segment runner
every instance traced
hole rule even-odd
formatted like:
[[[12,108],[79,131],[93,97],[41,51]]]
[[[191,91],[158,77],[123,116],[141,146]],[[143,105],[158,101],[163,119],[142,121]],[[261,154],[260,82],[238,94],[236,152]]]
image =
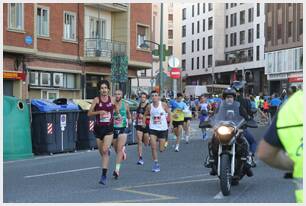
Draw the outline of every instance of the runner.
[[[184,115],[184,122],[183,129],[184,127],[185,139],[187,145],[189,143],[190,133],[190,123],[192,119],[192,111],[190,109],[190,105],[191,107],[190,103],[191,103],[187,96],[184,98],[184,102],[185,102],[187,106],[184,111],[183,109]]]
[[[176,141],[175,152],[179,152],[179,146],[180,140],[182,133],[184,121],[184,114],[183,110],[187,109],[187,106],[185,102],[183,102],[183,97],[182,93],[177,93],[177,97],[175,101],[173,101],[170,103],[172,111],[172,122],[174,133],[176,137]]]
[[[116,90],[115,93],[115,106],[118,112],[114,112],[114,131],[113,146],[116,152],[116,164],[115,169],[113,173],[114,179],[118,179],[122,160],[126,160],[125,146],[127,138],[128,128],[132,128],[131,127],[132,123],[132,118],[128,104],[122,101],[122,98],[123,94],[121,90]],[[128,121],[128,126],[127,123],[127,119]]]
[[[98,82],[97,87],[100,93],[100,97],[95,97],[90,108],[88,112],[88,116],[96,116],[96,119],[94,127],[94,134],[95,134],[98,147],[101,156],[102,164],[102,174],[99,183],[105,185],[106,183],[107,172],[109,163],[109,148],[112,142],[114,129],[113,122],[113,113],[115,109],[115,99],[109,96],[110,86],[108,80],[102,80]]]
[[[144,163],[142,155],[142,143],[144,143],[147,147],[149,143],[149,124],[146,124],[148,122],[143,122],[143,116],[145,112],[146,108],[149,104],[147,100],[147,95],[146,93],[142,93],[141,96],[140,103],[137,109],[136,122],[136,127],[138,143],[138,155],[139,159],[137,163],[139,165],[143,165]],[[141,127],[145,124],[146,126],[145,128]]]
[[[143,119],[144,122],[149,114],[150,116],[149,132],[150,136],[150,143],[152,151],[152,158],[154,162],[152,169],[153,172],[158,172],[160,171],[160,167],[158,163],[157,152],[157,139],[159,142],[159,148],[160,152],[163,152],[165,148],[164,143],[165,145],[165,140],[168,133],[168,128],[166,116],[166,113],[170,114],[170,111],[167,105],[167,104],[161,102],[159,94],[156,91],[152,91],[151,94],[152,98],[152,102],[146,109]],[[169,114],[169,118],[171,122],[171,118]],[[145,125],[142,126],[145,127]]]
[[[200,123],[206,121],[208,117],[208,108],[209,110],[206,98],[203,94],[200,98],[199,109],[200,114],[199,117]],[[202,128],[201,130],[202,130],[203,139],[206,140],[208,139],[207,135],[207,131],[206,128]]]

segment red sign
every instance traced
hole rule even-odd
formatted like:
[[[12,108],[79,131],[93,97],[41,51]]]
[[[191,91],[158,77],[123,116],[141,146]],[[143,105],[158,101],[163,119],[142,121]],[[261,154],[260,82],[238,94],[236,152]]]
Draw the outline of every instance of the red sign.
[[[10,79],[21,80],[25,80],[25,73],[15,72],[4,72],[3,74],[3,78],[6,79]]]
[[[303,77],[289,77],[288,80],[289,83],[296,82],[303,82]]]
[[[172,69],[170,73],[170,77],[174,79],[179,79],[181,76],[181,70],[178,68],[172,68]]]

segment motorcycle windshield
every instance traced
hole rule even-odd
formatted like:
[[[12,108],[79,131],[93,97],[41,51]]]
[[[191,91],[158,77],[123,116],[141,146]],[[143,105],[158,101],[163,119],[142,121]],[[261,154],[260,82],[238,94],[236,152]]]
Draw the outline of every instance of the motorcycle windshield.
[[[216,126],[223,122],[228,122],[236,126],[244,120],[244,118],[240,115],[239,110],[240,104],[237,102],[232,103],[234,104],[228,104],[224,101],[221,102],[219,109],[216,114],[212,117],[211,122],[214,125],[212,126]]]

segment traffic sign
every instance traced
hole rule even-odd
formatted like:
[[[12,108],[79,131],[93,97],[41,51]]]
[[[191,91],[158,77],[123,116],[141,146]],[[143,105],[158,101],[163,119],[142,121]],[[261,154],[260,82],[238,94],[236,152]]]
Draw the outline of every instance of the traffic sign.
[[[33,42],[32,36],[26,36],[25,38],[25,42],[27,45],[31,45]]]
[[[170,77],[174,79],[179,79],[181,76],[181,70],[178,68],[172,68],[172,70],[170,72]]]
[[[179,59],[173,56],[169,57],[168,63],[170,67],[175,68],[173,67],[178,67],[179,65]]]

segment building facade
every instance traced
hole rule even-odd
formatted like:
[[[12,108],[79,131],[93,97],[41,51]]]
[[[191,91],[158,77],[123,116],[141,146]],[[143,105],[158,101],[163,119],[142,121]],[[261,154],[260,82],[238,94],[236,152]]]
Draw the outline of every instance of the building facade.
[[[265,72],[269,81],[269,89],[270,93],[276,93],[280,94],[284,89],[286,90],[291,86],[296,86],[302,89],[303,83],[303,3],[286,3],[272,4],[266,4],[265,14],[266,12],[266,26],[265,31],[266,37],[265,52],[266,68]]]
[[[137,70],[146,68],[150,68],[152,59],[150,51],[145,51],[138,48],[139,39],[149,33],[151,25],[151,4],[117,4],[113,3],[105,4],[54,4],[40,3],[36,4],[6,3],[3,8],[4,54],[4,95],[16,96],[23,99],[36,98],[53,99],[61,97],[72,98],[85,98],[90,99],[98,94],[96,88],[97,82],[101,79],[111,80],[111,57],[118,54],[128,56],[128,82],[120,87],[129,93],[132,78],[136,77]],[[140,11],[145,11],[145,15],[139,15]]]
[[[236,3],[186,3],[183,7],[182,17],[183,21],[182,26],[182,64],[186,65],[184,75],[189,85],[207,85],[209,92],[221,92],[223,88],[228,87],[233,80],[246,80],[247,84],[246,89],[247,93],[267,93],[267,82],[264,73],[264,46],[265,42],[264,31],[265,14],[264,11],[264,4]]]

